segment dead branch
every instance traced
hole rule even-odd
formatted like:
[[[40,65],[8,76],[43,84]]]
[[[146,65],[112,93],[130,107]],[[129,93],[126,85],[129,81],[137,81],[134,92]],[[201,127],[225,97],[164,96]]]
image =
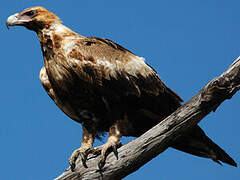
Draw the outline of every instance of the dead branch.
[[[84,167],[79,159],[78,159],[75,172],[71,172],[69,169],[57,178],[54,180],[80,180],[85,179],[93,180],[97,179],[112,180],[118,180],[123,178],[135,171],[155,157],[168,148],[173,141],[185,131],[191,128],[212,111],[215,111],[224,100],[229,99],[240,89],[240,57],[238,57],[228,69],[220,76],[211,81],[198,93],[186,103],[164,120],[137,139],[125,145],[118,149],[119,155],[118,161],[112,152],[108,155],[106,164],[102,173],[99,172],[97,164],[99,161],[99,157],[92,158],[87,161],[88,168]]]

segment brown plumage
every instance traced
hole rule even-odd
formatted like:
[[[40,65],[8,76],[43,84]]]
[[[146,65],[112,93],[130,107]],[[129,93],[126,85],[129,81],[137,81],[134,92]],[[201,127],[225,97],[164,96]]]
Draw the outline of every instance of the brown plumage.
[[[7,26],[21,25],[36,32],[39,38],[44,59],[44,66],[40,72],[40,79],[43,86],[46,91],[60,109],[72,119],[82,124],[83,130],[83,135],[82,144],[80,148],[74,151],[69,160],[73,170],[74,169],[76,158],[81,155],[85,164],[87,154],[91,148],[95,138],[98,138],[103,132],[108,132],[109,136],[107,142],[102,146],[95,148],[94,151],[101,150],[101,160],[99,164],[100,169],[104,165],[106,157],[106,152],[111,146],[116,153],[115,147],[120,140],[121,136],[139,136],[165,118],[181,106],[181,98],[164,84],[154,70],[144,62],[144,59],[135,55],[131,52],[119,45],[109,40],[93,37],[85,37],[78,34],[61,24],[61,20],[55,15],[42,7],[32,7],[9,17],[7,21]],[[232,158],[228,155],[217,145],[206,136],[199,126],[196,126],[173,143],[172,147],[199,156],[209,158],[217,162],[221,161],[229,164],[235,166],[237,165]]]

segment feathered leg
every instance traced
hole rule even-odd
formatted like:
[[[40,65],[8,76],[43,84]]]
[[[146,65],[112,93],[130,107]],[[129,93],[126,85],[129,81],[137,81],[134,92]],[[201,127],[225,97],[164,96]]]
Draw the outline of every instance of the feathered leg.
[[[121,134],[119,126],[118,121],[113,125],[111,126],[109,130],[109,134],[107,142],[103,145],[96,148],[95,149],[96,152],[101,150],[101,156],[100,160],[98,164],[100,170],[104,167],[106,160],[106,158],[108,154],[108,150],[112,150],[114,153],[117,159],[118,159],[118,155],[117,148],[119,146],[120,142]]]
[[[79,155],[81,156],[81,161],[82,159],[83,166],[87,167],[86,163],[87,157],[89,153],[92,148],[94,140],[96,136],[95,133],[90,133],[83,125],[82,127],[83,131],[83,135],[81,145],[81,147],[73,151],[73,152],[70,158],[69,159],[69,163],[71,167],[71,170],[74,171],[76,165],[75,163]]]

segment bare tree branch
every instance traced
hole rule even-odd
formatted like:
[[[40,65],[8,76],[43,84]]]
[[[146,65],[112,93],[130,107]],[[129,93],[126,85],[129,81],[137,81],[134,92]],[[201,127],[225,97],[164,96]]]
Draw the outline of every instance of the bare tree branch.
[[[125,177],[138,169],[146,163],[168,148],[174,140],[178,137],[185,131],[191,128],[212,111],[215,111],[224,100],[229,99],[240,89],[240,57],[238,57],[228,69],[228,70],[218,77],[209,82],[204,88],[186,103],[164,120],[144,134],[135,140],[125,145],[118,149],[119,155],[118,161],[112,152],[108,155],[106,164],[102,173],[99,172],[97,164],[99,161],[99,157],[92,158],[87,161],[88,168],[86,168],[82,165],[81,160],[78,159],[75,172],[71,172],[69,169],[59,176],[56,180],[72,180],[89,179],[93,180],[97,179],[112,180],[117,180]]]

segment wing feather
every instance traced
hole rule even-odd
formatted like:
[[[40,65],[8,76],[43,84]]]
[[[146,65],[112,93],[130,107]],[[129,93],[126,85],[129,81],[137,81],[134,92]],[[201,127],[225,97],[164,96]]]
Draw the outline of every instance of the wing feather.
[[[74,48],[69,52],[68,57],[68,62],[73,71],[83,80],[87,81],[92,84],[97,86],[111,89],[125,95],[133,95],[140,96],[142,92],[157,95],[161,92],[162,93],[167,90],[166,87],[157,74],[153,69],[144,62],[144,58],[135,55],[121,46],[109,40],[100,38],[90,37],[91,38],[86,38],[80,41],[78,39]],[[81,56],[81,59],[78,58]]]

